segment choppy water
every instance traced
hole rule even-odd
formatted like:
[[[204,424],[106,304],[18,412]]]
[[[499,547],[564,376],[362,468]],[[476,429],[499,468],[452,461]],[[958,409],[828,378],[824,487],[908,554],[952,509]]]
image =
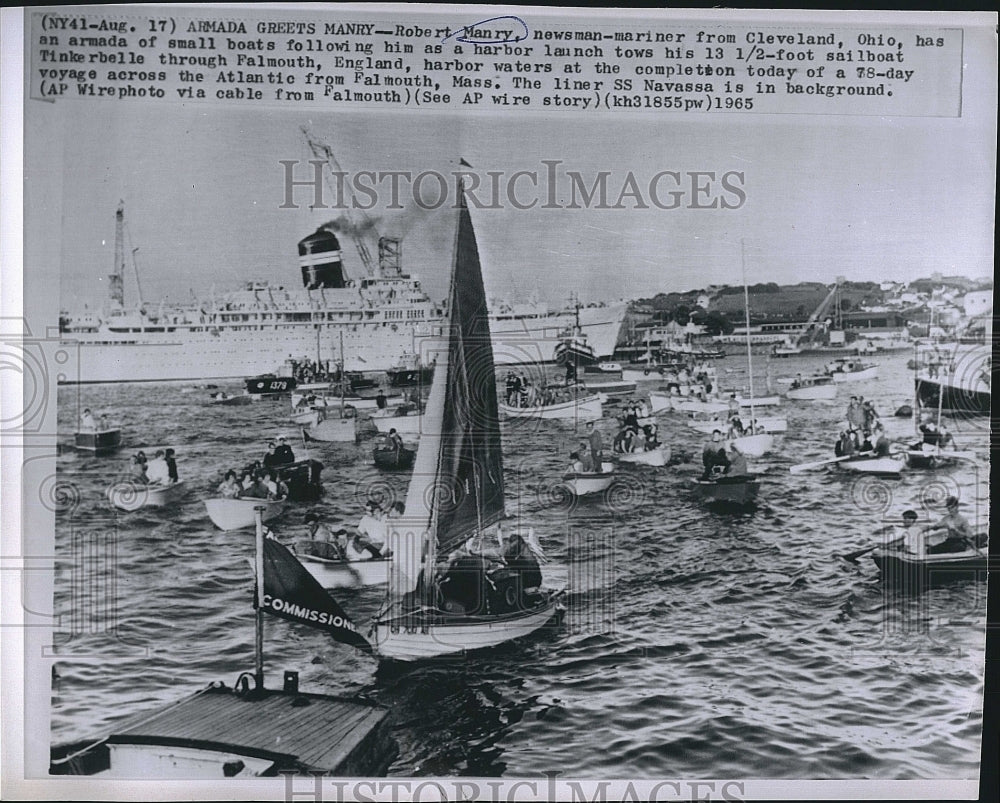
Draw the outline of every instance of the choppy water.
[[[827,457],[847,400],[854,391],[874,399],[892,434],[909,435],[911,423],[888,418],[900,404],[911,403],[912,383],[904,352],[881,358],[880,380],[842,387],[836,403],[785,402],[790,428],[775,454],[750,462],[765,477],[756,510],[740,514],[709,512],[692,499],[690,484],[698,465],[628,471],[605,498],[570,505],[553,489],[578,434],[558,421],[504,426],[508,510],[532,523],[551,559],[546,569],[570,585],[565,622],[519,643],[460,661],[377,675],[373,661],[329,640],[323,633],[273,619],[265,624],[269,685],[280,686],[282,669],[298,669],[306,691],[365,692],[390,708],[400,755],[389,771],[394,775],[538,776],[549,770],[576,777],[977,778],[982,721],[986,583],[964,582],[903,598],[885,591],[868,557],[853,565],[836,556],[871,544],[875,529],[909,507],[935,519],[944,496],[957,492],[978,531],[988,527],[988,421],[952,421],[960,448],[975,449],[984,468],[964,464],[947,472],[904,474],[900,480],[855,479],[831,469],[790,476],[789,465]],[[213,527],[201,502],[217,484],[221,469],[260,456],[267,438],[286,431],[287,400],[242,407],[208,406],[206,390],[188,394],[174,384],[84,387],[78,403],[122,417],[127,447],[119,456],[95,458],[65,450],[59,457],[56,608],[65,617],[52,702],[53,743],[93,736],[119,718],[252,668],[251,532],[222,533]],[[271,525],[279,536],[302,532],[301,514],[315,507],[337,526],[356,523],[368,495],[404,495],[408,477],[377,472],[368,446],[312,444],[308,453],[324,462],[325,497],[318,505],[295,507]],[[132,450],[172,445],[191,491],[174,509],[114,515],[102,493]],[[675,415],[663,414],[660,431],[674,448],[698,457],[703,438]],[[380,590],[337,591],[336,596],[357,621],[365,624],[382,599]],[[65,388],[60,396],[60,432],[70,438],[77,411],[77,389]],[[772,365],[773,374],[812,370],[821,358],[799,357]],[[722,385],[743,383],[739,358],[719,362]]]

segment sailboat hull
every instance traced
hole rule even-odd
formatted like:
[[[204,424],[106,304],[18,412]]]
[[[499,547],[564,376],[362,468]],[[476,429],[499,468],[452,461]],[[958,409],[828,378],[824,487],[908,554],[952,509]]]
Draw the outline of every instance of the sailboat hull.
[[[687,422],[689,427],[700,433],[711,435],[716,430],[725,431],[729,424],[723,417],[716,417],[708,420],[691,420]],[[768,433],[782,433],[787,431],[787,419],[776,417],[755,417],[758,427]]]
[[[563,482],[574,496],[585,496],[603,492],[614,482],[614,471],[615,467],[613,463],[603,462],[601,472],[585,473],[568,473],[563,476]]]
[[[831,400],[837,397],[837,384],[828,383],[824,384],[809,385],[797,388],[791,388],[785,392],[786,398],[793,400]]]
[[[356,560],[352,561],[332,560],[309,554],[297,544],[296,555],[303,567],[326,589],[339,588],[350,588],[385,584],[388,579],[389,559]]]
[[[240,529],[254,526],[255,522],[254,511],[256,506],[265,506],[262,516],[263,521],[269,521],[282,513],[288,504],[285,500],[268,501],[263,499],[245,498],[236,499],[214,498],[205,500],[205,505],[209,516],[215,525],[225,531]]]
[[[547,624],[557,612],[558,604],[554,594],[550,594],[539,606],[522,611],[488,618],[459,616],[450,617],[432,612],[421,620],[412,615],[377,621],[373,626],[375,650],[382,660],[416,661],[446,656],[454,656],[477,650],[494,647],[506,642],[529,635]]]
[[[595,395],[590,397],[552,405],[529,407],[511,407],[503,404],[499,404],[499,410],[509,418],[525,418],[579,420],[599,420],[603,414],[603,408],[600,396]]]
[[[355,419],[330,419],[319,421],[303,431],[306,438],[311,440],[323,442],[354,442],[357,436]]]
[[[408,435],[419,436],[422,430],[423,416],[419,414],[399,416],[381,416],[373,413],[370,420],[379,431],[384,434],[389,433],[391,429],[395,429],[400,435]]]
[[[759,457],[772,449],[774,444],[774,439],[772,435],[766,433],[735,438],[733,442],[746,457]]]

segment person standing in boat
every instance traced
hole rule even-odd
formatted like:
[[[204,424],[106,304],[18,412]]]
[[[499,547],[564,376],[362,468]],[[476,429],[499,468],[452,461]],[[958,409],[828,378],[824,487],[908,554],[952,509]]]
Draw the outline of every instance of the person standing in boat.
[[[865,417],[865,427],[873,431],[880,417],[877,412],[872,401],[868,400],[869,401],[864,401],[862,406]]]
[[[865,414],[860,402],[858,396],[852,396],[847,409],[847,415],[848,429],[851,431],[862,431],[865,426]]]
[[[380,388],[376,397],[376,403],[377,409],[381,411],[387,409],[387,399],[383,390]]]
[[[874,430],[874,453],[875,457],[889,457],[890,453],[890,442],[881,424],[876,424]]]
[[[231,470],[226,472],[223,482],[219,485],[218,490],[219,496],[225,499],[236,499],[240,497],[242,493],[242,488],[237,479],[235,471]]]
[[[85,408],[80,419],[80,430],[91,430],[96,431],[97,425],[90,408]]]
[[[160,449],[155,452],[153,460],[150,461],[147,467],[147,476],[150,484],[167,484],[169,481],[169,469],[166,462],[164,450]]]
[[[175,483],[179,482],[179,477],[175,455],[175,451],[171,448],[167,448],[165,451],[165,460],[167,464],[168,472],[168,479],[170,483]]]
[[[295,457],[291,447],[287,444],[287,440],[285,436],[280,436],[278,440],[278,444],[275,450],[275,456],[277,461],[276,465],[287,465],[295,462]]]
[[[391,448],[395,450],[398,460],[398,457],[404,447],[403,440],[395,428],[391,428],[386,440],[387,445]]]
[[[603,464],[603,439],[599,430],[596,429],[593,422],[588,422],[586,426],[587,437],[590,448],[592,465],[595,472],[601,472]]]
[[[729,463],[725,453],[725,449],[722,443],[722,430],[714,429],[711,438],[704,446],[702,455],[704,470],[703,479],[710,479],[714,472],[715,466],[722,466],[723,468]]]
[[[108,416],[105,414],[101,414],[98,429],[102,432],[108,431],[111,427],[111,425]]]
[[[281,464],[276,454],[276,443],[270,440],[267,444],[267,451],[263,459],[263,467],[269,469]]]

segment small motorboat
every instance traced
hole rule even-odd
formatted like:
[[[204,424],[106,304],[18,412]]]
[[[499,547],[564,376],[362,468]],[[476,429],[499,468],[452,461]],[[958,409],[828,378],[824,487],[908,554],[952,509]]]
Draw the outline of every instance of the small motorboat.
[[[238,498],[234,499],[220,498],[205,499],[206,510],[211,520],[218,528],[227,531],[253,527],[255,523],[255,508],[262,505],[265,509],[262,513],[262,521],[269,521],[275,518],[283,512],[287,506],[287,500],[281,499],[271,501],[257,498]]]
[[[857,381],[866,381],[878,378],[878,364],[865,364],[857,360],[849,358],[839,358],[827,364],[826,373],[836,383],[841,383]]]
[[[296,379],[290,376],[283,377],[272,374],[266,374],[245,379],[246,394],[274,396],[290,393],[296,388],[297,383]]]
[[[355,442],[357,438],[357,419],[353,417],[332,417],[323,419],[317,412],[317,419],[302,430],[304,439],[322,442],[339,443]]]
[[[223,391],[220,391],[210,396],[210,403],[215,405],[238,406],[250,405],[253,401],[253,396],[247,393],[239,394],[229,394]]]
[[[741,476],[731,477],[723,476],[716,478],[706,479],[700,478],[695,481],[695,490],[700,499],[707,504],[716,504],[730,506],[744,506],[752,504],[755,500],[760,488],[760,482],[755,475],[750,474]]]
[[[662,445],[649,450],[629,453],[624,453],[616,455],[619,463],[660,467],[666,466],[671,456],[671,448],[667,445]]]
[[[574,420],[580,420],[585,421],[598,420],[603,417],[603,407],[600,395],[592,395],[550,405],[526,407],[512,407],[502,404],[498,405],[499,411],[503,413],[509,418],[528,418]]]
[[[389,559],[343,560],[332,556],[329,543],[323,541],[299,540],[294,544],[294,553],[304,568],[325,588],[349,588],[385,584],[388,579]]]
[[[905,459],[894,457],[859,457],[841,461],[836,464],[842,469],[854,473],[867,474],[890,477],[899,476],[906,466]]]
[[[954,552],[922,554],[902,548],[880,547],[873,551],[872,557],[887,584],[914,590],[965,580],[986,580],[988,566],[987,535],[983,533],[976,537],[977,548]]]
[[[176,501],[186,493],[187,487],[182,480],[175,483],[161,484],[147,484],[126,480],[114,484],[106,491],[109,502],[115,507],[122,510],[131,512],[146,507],[163,507]]]
[[[415,450],[404,447],[397,449],[391,446],[376,446],[373,450],[373,456],[375,464],[379,468],[387,470],[403,470],[411,468],[414,462],[416,453]]]
[[[74,433],[74,445],[76,449],[92,453],[96,455],[103,455],[113,453],[121,447],[122,443],[121,428],[109,428],[102,430],[93,429],[89,431],[85,429]]]
[[[785,397],[792,400],[831,400],[837,397],[837,386],[829,376],[812,376],[794,380],[785,392]]]
[[[278,477],[288,488],[288,500],[293,501],[304,501],[308,502],[317,500],[323,493],[321,474],[324,464],[314,459],[304,459],[292,463],[276,466]]]
[[[563,475],[562,479],[565,485],[574,496],[584,496],[603,492],[613,483],[615,475],[615,464],[610,462],[602,462],[602,470],[598,472],[585,472],[581,473],[569,472]]]

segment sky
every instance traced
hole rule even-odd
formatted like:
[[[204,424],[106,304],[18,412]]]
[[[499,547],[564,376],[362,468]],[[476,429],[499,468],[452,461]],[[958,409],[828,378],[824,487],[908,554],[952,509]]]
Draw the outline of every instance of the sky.
[[[283,160],[301,160],[299,179],[309,176],[303,125],[331,147],[345,170],[451,172],[462,158],[479,171],[546,171],[544,160],[557,160],[591,182],[599,171],[609,171],[613,197],[631,171],[643,189],[658,171],[742,172],[746,201],[737,209],[595,209],[473,210],[488,295],[513,300],[539,298],[559,305],[575,292],[584,303],[742,282],[742,242],[748,282],[912,279],[938,272],[976,277],[992,275],[996,119],[981,96],[996,76],[966,67],[962,118],[894,118],[813,115],[524,113],[451,115],[419,111],[325,112],[132,101],[28,101],[26,112],[26,288],[34,281],[59,290],[59,306],[72,310],[103,304],[114,252],[115,208],[122,199],[146,301],[181,300],[228,291],[253,278],[298,287],[297,242],[338,213],[308,209],[308,190],[296,190],[300,209],[280,209],[285,193]],[[404,263],[435,300],[445,296],[456,213],[452,209],[418,210],[372,209],[379,232],[404,236]],[[345,266],[354,278],[364,271],[345,237]],[[126,297],[135,299],[134,277],[126,275]],[[567,179],[562,175],[559,200],[566,200]]]

